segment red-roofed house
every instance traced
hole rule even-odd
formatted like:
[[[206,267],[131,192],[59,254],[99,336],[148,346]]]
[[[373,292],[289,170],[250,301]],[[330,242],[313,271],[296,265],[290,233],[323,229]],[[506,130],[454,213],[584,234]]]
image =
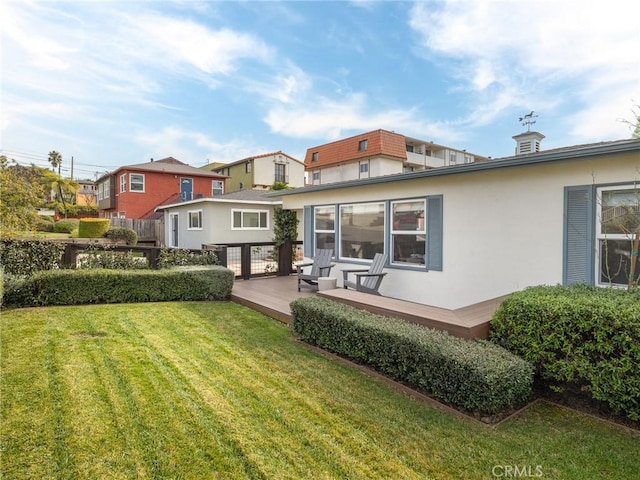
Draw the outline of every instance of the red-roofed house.
[[[488,159],[465,151],[406,136],[390,131],[380,129],[308,149],[305,158],[305,168],[309,175],[309,182],[316,185],[422,170],[430,168],[483,161]]]
[[[98,206],[101,217],[138,219],[154,217],[154,209],[159,206],[199,198],[204,198],[225,193],[226,176],[190,166],[172,157],[168,157],[160,160],[139,164],[120,167],[98,179]]]

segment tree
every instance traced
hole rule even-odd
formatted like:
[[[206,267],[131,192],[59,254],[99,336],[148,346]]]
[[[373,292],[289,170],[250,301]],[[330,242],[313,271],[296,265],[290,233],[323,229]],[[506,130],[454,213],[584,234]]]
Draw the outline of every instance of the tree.
[[[42,186],[43,185],[50,190],[57,192],[57,199],[63,203],[63,208],[66,219],[67,216],[67,196],[76,194],[79,184],[72,179],[63,179],[60,175],[50,171],[44,170],[41,179]]]
[[[42,169],[34,166],[28,167],[20,166],[14,161],[9,161],[6,156],[0,156],[0,225],[3,235],[10,235],[18,231],[30,230],[34,228],[38,219],[37,208],[42,203],[43,195],[43,190],[39,180]]]
[[[56,151],[51,151],[48,155],[48,160],[51,164],[54,172],[57,167],[58,173],[59,176],[62,162],[63,161],[62,157],[60,153]]]
[[[640,139],[640,105],[635,104],[631,110],[634,120],[630,121],[625,119],[620,119],[620,121],[627,124],[632,131],[632,138],[636,139]]]

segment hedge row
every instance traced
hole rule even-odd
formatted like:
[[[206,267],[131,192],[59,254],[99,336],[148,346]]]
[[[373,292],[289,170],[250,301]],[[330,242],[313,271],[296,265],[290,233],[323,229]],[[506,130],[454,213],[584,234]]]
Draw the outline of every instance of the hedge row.
[[[461,410],[484,414],[495,414],[520,405],[526,401],[532,393],[533,369],[530,364],[498,346],[485,341],[469,341],[454,337],[444,332],[373,314],[317,297],[308,297],[295,300],[291,303],[293,332],[304,341],[371,367],[394,379],[405,383]]]
[[[11,239],[2,239],[0,242],[0,262],[6,274],[13,275],[28,275],[38,271],[55,269],[59,269],[65,249],[65,245],[61,243]]]
[[[234,283],[234,272],[219,266],[158,270],[55,270],[38,272],[28,277],[5,279],[3,303],[5,307],[17,307],[142,302],[165,301],[224,300],[229,298]]]
[[[593,398],[604,402],[616,412],[621,413],[633,420],[640,420],[640,292],[630,293],[622,290],[581,285],[568,286],[548,286],[532,287],[513,294],[506,299],[496,311],[491,322],[490,340],[531,362],[539,375],[558,391],[571,386],[590,393]]]

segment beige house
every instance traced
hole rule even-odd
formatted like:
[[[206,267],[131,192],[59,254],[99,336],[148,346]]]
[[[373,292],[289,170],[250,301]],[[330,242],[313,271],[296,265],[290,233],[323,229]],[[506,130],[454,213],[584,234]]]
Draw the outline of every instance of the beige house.
[[[467,164],[487,160],[487,158],[459,149],[437,144],[433,142],[405,136],[401,134],[380,129],[307,149],[304,163],[310,184],[317,185],[416,171],[445,166]]]
[[[305,185],[305,171],[303,163],[281,151],[245,158],[231,163],[213,163],[200,168],[229,177],[226,182],[227,192],[250,189],[267,190],[276,182],[286,183],[290,187],[297,188]]]
[[[449,309],[459,308],[502,296],[532,285],[582,282],[605,286],[626,286],[633,261],[639,273],[638,256],[633,256],[630,228],[640,223],[640,140],[622,140],[536,152],[487,161],[445,166],[408,173],[358,179],[330,184],[320,184],[280,193],[284,208],[295,210],[303,217],[305,257],[312,257],[316,248],[334,248],[336,266],[332,272],[341,284],[340,270],[370,263],[375,253],[384,252],[389,257],[380,291],[382,295]]]

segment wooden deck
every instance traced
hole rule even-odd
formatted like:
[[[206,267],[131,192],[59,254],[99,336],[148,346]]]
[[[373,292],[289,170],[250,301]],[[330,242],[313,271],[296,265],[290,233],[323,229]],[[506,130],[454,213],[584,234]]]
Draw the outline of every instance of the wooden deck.
[[[291,322],[291,313],[289,303],[296,298],[318,295],[328,299],[379,314],[403,319],[421,325],[446,331],[453,335],[464,338],[486,338],[489,330],[489,322],[495,310],[500,304],[504,297],[497,298],[455,310],[450,310],[401,300],[387,297],[377,296],[340,288],[316,293],[309,290],[297,291],[297,277],[293,275],[286,277],[269,277],[235,281],[230,300],[236,303],[242,304],[287,324]]]

